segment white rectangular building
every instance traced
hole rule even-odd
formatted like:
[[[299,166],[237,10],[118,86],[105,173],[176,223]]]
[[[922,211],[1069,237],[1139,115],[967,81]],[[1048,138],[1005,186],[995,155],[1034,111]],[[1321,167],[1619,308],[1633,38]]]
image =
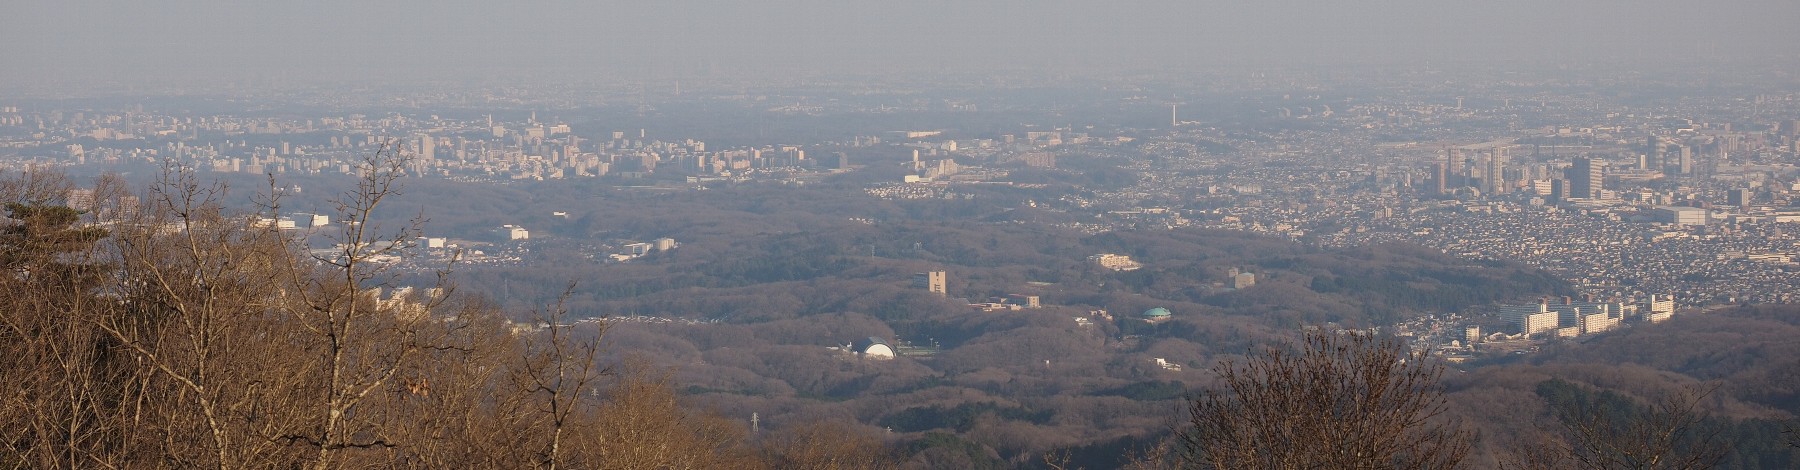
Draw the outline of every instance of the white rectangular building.
[[[1706,209],[1692,207],[1670,206],[1662,206],[1652,209],[1651,213],[1657,222],[1681,225],[1690,225],[1694,226],[1705,225],[1709,222],[1709,217]]]

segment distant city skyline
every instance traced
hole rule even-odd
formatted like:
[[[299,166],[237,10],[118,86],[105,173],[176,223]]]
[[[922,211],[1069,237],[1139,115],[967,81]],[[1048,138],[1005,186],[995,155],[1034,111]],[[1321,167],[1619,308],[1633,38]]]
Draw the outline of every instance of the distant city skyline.
[[[55,86],[63,83],[278,80],[389,84],[423,80],[456,81],[670,75],[716,72],[920,73],[1018,69],[1088,73],[1106,70],[1386,63],[1633,60],[1652,66],[1660,61],[1696,59],[1794,61],[1791,45],[1800,42],[1800,3],[1776,0],[1730,0],[1700,5],[1669,0],[1578,2],[1531,0],[1461,4],[1421,0],[1338,2],[1286,0],[1259,2],[1030,2],[1019,0],[980,2],[831,2],[808,0],[749,2],[491,2],[474,0],[371,2],[328,1],[261,4],[205,0],[146,3],[23,1],[0,8],[0,80],[16,86]]]

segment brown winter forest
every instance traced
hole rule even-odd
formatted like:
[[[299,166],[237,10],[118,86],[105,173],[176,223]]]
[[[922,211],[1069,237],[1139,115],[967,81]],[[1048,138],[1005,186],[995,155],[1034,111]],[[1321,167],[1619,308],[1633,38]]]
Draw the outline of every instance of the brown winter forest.
[[[1573,293],[1566,283],[1526,266],[1460,259],[1402,244],[1332,250],[1242,233],[1151,228],[1091,234],[1063,228],[1062,215],[1022,209],[1030,188],[974,188],[975,197],[951,201],[877,201],[850,180],[797,188],[750,184],[684,192],[638,193],[548,182],[485,188],[406,178],[404,161],[377,152],[353,183],[304,180],[306,194],[288,190],[293,181],[216,181],[173,167],[134,185],[115,175],[86,180],[41,170],[0,176],[0,266],[0,468],[1280,468],[1792,468],[1800,464],[1791,424],[1800,403],[1800,307],[1744,306],[1690,314],[1577,342],[1552,343],[1536,354],[1451,366],[1382,336],[1303,334],[1311,326],[1372,327],[1420,315]],[[520,265],[397,267],[422,229],[470,239],[456,227],[495,227],[494,214],[514,214],[535,231]],[[682,247],[619,264],[580,255],[595,242],[679,238]],[[330,213],[334,223],[309,241],[257,221],[298,209]],[[832,348],[872,335],[905,347],[900,358],[870,361]],[[1043,309],[974,312],[970,299],[1040,295]],[[1127,273],[1098,269],[1085,259],[1093,253],[1126,253],[1147,266]],[[912,272],[949,271],[947,297],[910,287]],[[1234,267],[1258,274],[1252,287],[1225,290],[1219,281]],[[1168,322],[1133,321],[1152,306],[1177,312]],[[629,315],[694,321],[614,322]],[[93,191],[91,200],[70,201],[76,187]]]
[[[367,177],[335,199],[347,220],[338,236],[344,248],[328,256],[309,256],[296,242],[224,209],[225,188],[200,181],[191,173],[172,169],[139,194],[106,177],[93,186],[100,211],[86,214],[63,205],[72,181],[47,171],[8,175],[0,184],[10,219],[0,237],[0,284],[7,302],[0,309],[0,428],[0,468],[886,468],[893,460],[876,437],[833,423],[817,423],[752,437],[743,424],[680,403],[665,370],[597,358],[604,331],[563,327],[566,313],[553,305],[538,310],[541,327],[516,327],[490,305],[457,293],[451,282],[411,291],[390,289],[393,275],[369,260],[402,248],[407,232],[375,233],[365,217],[391,196],[399,169],[372,158]],[[114,212],[142,194],[137,211]],[[279,199],[264,199],[264,210],[279,210]]]

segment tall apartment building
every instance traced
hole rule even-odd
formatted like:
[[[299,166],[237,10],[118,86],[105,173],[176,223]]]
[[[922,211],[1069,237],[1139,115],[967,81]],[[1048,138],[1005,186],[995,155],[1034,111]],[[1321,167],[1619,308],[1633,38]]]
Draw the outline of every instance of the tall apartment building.
[[[1586,157],[1575,158],[1568,172],[1569,188],[1568,198],[1587,199],[1599,197],[1603,182],[1603,177],[1601,167],[1595,164],[1593,159]]]
[[[1565,298],[1564,302],[1553,304],[1546,301],[1535,304],[1515,305],[1504,305],[1500,307],[1500,315],[1510,323],[1517,327],[1520,333],[1531,335],[1554,332],[1561,336],[1599,333],[1616,328],[1631,308],[1626,304],[1614,302],[1574,302]]]
[[[1510,305],[1501,307],[1501,316],[1516,327],[1521,334],[1534,335],[1554,331],[1560,324],[1560,313],[1548,309],[1546,304],[1540,303],[1531,305]]]
[[[1660,295],[1652,295],[1645,305],[1644,319],[1652,323],[1656,323],[1669,319],[1675,311],[1675,302],[1672,296]]]
[[[942,271],[928,271],[930,272],[915,273],[912,279],[913,287],[925,289],[929,292],[942,296],[947,294],[946,272]]]
[[[1612,330],[1619,325],[1621,318],[1603,310],[1598,312],[1585,312],[1579,316],[1579,325],[1580,329],[1583,334],[1594,334]]]

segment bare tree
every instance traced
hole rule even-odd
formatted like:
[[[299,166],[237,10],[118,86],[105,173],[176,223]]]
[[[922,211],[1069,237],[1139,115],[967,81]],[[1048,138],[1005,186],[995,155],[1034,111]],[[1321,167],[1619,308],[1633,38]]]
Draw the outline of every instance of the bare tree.
[[[9,216],[0,225],[0,375],[0,467],[41,468],[682,468],[893,468],[878,438],[807,425],[795,436],[770,439],[768,449],[753,449],[737,421],[683,407],[667,376],[649,372],[647,363],[628,364],[623,378],[599,384],[611,372],[599,358],[606,323],[571,322],[564,300],[540,312],[541,331],[523,332],[480,299],[452,298],[445,268],[432,289],[403,289],[385,257],[403,255],[419,225],[387,233],[374,226],[374,213],[396,194],[406,158],[389,146],[364,160],[357,186],[339,196],[335,253],[313,256],[299,237],[279,229],[280,194],[273,182],[259,213],[235,213],[225,206],[227,187],[200,181],[193,170],[170,165],[142,198],[127,195],[117,177],[100,177],[80,210],[69,206],[70,180],[50,172],[0,176],[0,196]]]
[[[1080,467],[1070,468],[1072,457],[1071,452],[1066,449],[1058,451],[1045,452],[1040,458],[1041,464],[1052,470],[1079,470]]]
[[[593,337],[579,340],[573,336],[572,325],[565,323],[568,314],[565,303],[576,286],[571,282],[554,306],[541,312],[537,320],[544,330],[540,341],[527,346],[522,363],[516,371],[516,383],[530,398],[547,427],[544,446],[538,465],[553,470],[560,466],[565,452],[565,438],[579,412],[585,411],[593,405],[583,400],[582,394],[593,394],[594,383],[599,377],[611,374],[611,370],[598,366],[599,344],[607,328],[606,322],[595,322],[598,328]]]
[[[419,334],[435,346],[428,348],[369,405],[379,405],[372,411],[384,421],[383,433],[396,447],[382,449],[389,465],[411,468],[517,468],[531,466],[535,461],[522,455],[529,429],[526,408],[509,380],[510,367],[519,356],[523,341],[511,333],[510,324],[495,308],[477,299],[458,299],[438,305],[434,311],[437,321],[425,324]]]
[[[1583,469],[1641,469],[1694,470],[1715,468],[1725,456],[1726,447],[1718,438],[1719,429],[1706,427],[1700,404],[1719,387],[1715,385],[1693,387],[1666,394],[1641,408],[1635,403],[1609,403],[1605,398],[1556,404],[1554,410],[1565,432],[1563,439],[1545,440],[1548,444],[1533,450],[1534,454],[1554,453],[1571,467]]]
[[[116,293],[121,295],[121,314],[95,318],[95,326],[115,339],[145,367],[152,378],[141,386],[139,399],[167,434],[205,437],[194,441],[167,436],[162,445],[162,458],[195,467],[236,468],[269,464],[278,446],[251,430],[279,423],[280,410],[293,403],[285,397],[294,389],[283,341],[286,331],[269,294],[278,287],[273,281],[289,255],[274,229],[252,229],[249,218],[224,216],[220,201],[227,189],[220,184],[203,185],[191,170],[170,166],[149,192],[147,214],[119,227],[114,238],[122,267]]]
[[[1172,470],[1181,468],[1188,463],[1174,457],[1178,454],[1176,447],[1181,444],[1180,433],[1177,433],[1177,439],[1166,439],[1158,441],[1146,447],[1131,451],[1125,459],[1124,465],[1120,468],[1128,470]]]
[[[1540,423],[1511,442],[1503,445],[1495,451],[1496,465],[1503,470],[1556,470],[1570,467],[1569,447],[1564,436],[1549,430],[1558,428],[1559,424]]]
[[[1365,335],[1310,332],[1302,340],[1297,351],[1273,346],[1241,364],[1225,361],[1213,369],[1224,382],[1224,390],[1207,391],[1191,402],[1189,423],[1178,432],[1180,460],[1190,467],[1217,468],[1337,469],[1342,468],[1442,469],[1458,467],[1471,448],[1472,433],[1442,419],[1445,405],[1438,382],[1442,369],[1424,351],[1409,351],[1402,342]]]
[[[765,442],[766,461],[774,468],[801,470],[889,470],[898,468],[898,461],[878,436],[834,421],[795,424],[787,427],[786,432]],[[1042,457],[1046,463],[1057,469],[1065,468],[1069,458],[1066,452],[1059,456],[1047,453]]]
[[[740,422],[712,414],[687,410],[680,406],[668,375],[654,371],[647,365],[630,365],[608,390],[606,397],[595,410],[589,425],[583,427],[584,459],[579,465],[585,468],[612,469],[670,468],[677,469],[724,468],[752,468],[759,463],[744,445],[745,430]]]
[[[286,292],[297,299],[283,304],[304,330],[308,350],[317,356],[320,380],[313,424],[281,436],[284,440],[305,444],[317,449],[311,467],[321,470],[344,464],[340,456],[345,450],[395,448],[392,434],[384,433],[378,406],[363,413],[363,405],[380,391],[394,387],[395,381],[429,350],[442,346],[433,342],[430,312],[445,297],[441,294],[426,296],[422,299],[381,298],[382,289],[394,287],[384,258],[400,258],[410,249],[422,219],[392,233],[383,233],[374,223],[375,212],[388,200],[399,195],[399,181],[404,175],[408,159],[390,141],[363,159],[356,167],[359,173],[356,186],[333,199],[341,228],[329,237],[337,244],[334,254],[311,256],[312,265],[297,262],[283,271],[288,275]]]
[[[118,402],[134,372],[131,363],[112,353],[108,340],[89,326],[88,319],[107,314],[111,305],[96,298],[112,265],[104,247],[105,230],[79,224],[85,211],[74,207],[65,199],[76,187],[66,176],[54,171],[32,170],[0,177],[0,198],[8,217],[0,220],[0,298],[6,299],[0,311],[0,384],[0,456],[0,463],[49,468],[116,466],[131,451],[118,446],[103,448],[92,444],[123,431],[116,419],[117,411],[107,404]]]

